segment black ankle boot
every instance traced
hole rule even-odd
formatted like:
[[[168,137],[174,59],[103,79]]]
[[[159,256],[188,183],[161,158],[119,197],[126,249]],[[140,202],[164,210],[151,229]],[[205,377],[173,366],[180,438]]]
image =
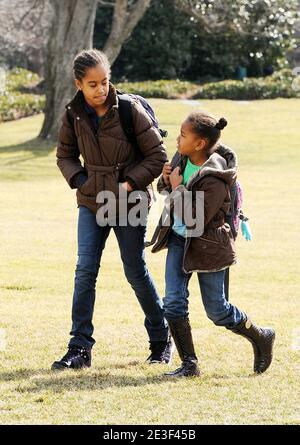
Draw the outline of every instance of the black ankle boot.
[[[179,319],[168,320],[170,331],[175,343],[180,357],[182,361],[181,367],[171,372],[165,373],[166,376],[175,377],[181,377],[198,376],[200,375],[200,371],[198,367],[198,361],[195,353],[189,320],[188,318],[177,318]]]
[[[149,349],[151,350],[151,354],[149,356],[146,361],[150,364],[170,364],[171,362],[175,347],[174,343],[170,334],[168,334],[168,337],[166,341],[150,341],[150,345]]]
[[[257,326],[244,314],[244,318],[241,323],[230,330],[235,333],[244,337],[251,342],[253,348],[254,354],[254,372],[259,374],[265,372],[268,368],[272,361],[272,357],[273,345],[275,338],[275,331],[270,328],[261,328]]]
[[[66,354],[59,360],[53,363],[51,369],[54,370],[77,369],[85,368],[91,366],[91,350],[83,347],[75,346],[69,346]]]

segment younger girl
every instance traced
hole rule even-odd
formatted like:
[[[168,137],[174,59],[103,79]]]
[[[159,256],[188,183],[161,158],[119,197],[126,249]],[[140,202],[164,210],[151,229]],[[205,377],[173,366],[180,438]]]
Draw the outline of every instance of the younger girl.
[[[226,300],[224,289],[225,270],[236,262],[235,248],[229,225],[224,221],[230,207],[230,188],[236,179],[236,168],[229,167],[226,158],[217,145],[222,130],[228,123],[223,117],[218,122],[214,117],[202,112],[193,112],[182,124],[180,134],[177,139],[178,150],[171,163],[165,163],[162,175],[158,183],[158,190],[173,192],[174,199],[184,200],[188,190],[192,192],[193,210],[195,214],[195,192],[204,191],[204,233],[200,236],[189,236],[187,216],[175,214],[176,205],[171,206],[171,224],[160,229],[157,242],[151,251],[156,252],[165,247],[168,249],[165,274],[166,290],[164,301],[165,314],[182,363],[180,368],[165,374],[172,377],[195,376],[200,374],[198,363],[194,348],[188,314],[188,284],[193,271],[197,273],[202,299],[207,316],[218,326],[223,326],[235,333],[244,337],[251,342],[254,352],[254,373],[264,373],[272,362],[272,351],[275,334],[274,329],[257,327],[246,314]]]

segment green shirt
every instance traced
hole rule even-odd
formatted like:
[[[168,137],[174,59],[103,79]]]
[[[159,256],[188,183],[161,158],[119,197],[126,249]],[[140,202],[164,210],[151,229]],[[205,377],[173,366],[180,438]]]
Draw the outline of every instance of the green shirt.
[[[201,166],[196,165],[191,162],[189,158],[188,158],[186,166],[183,173],[183,184],[186,185],[188,181],[193,174],[201,169]],[[186,227],[181,220],[181,219],[174,215],[174,223],[171,229],[181,236],[186,237]]]
[[[201,166],[196,165],[191,162],[189,158],[188,157],[187,163],[185,169],[183,173],[183,184],[186,185],[189,179],[193,174],[201,169]]]

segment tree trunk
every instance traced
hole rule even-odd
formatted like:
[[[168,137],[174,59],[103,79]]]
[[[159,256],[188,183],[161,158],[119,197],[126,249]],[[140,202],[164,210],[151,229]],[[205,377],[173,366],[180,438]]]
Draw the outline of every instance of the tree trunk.
[[[130,36],[134,28],[144,15],[147,9],[149,8],[151,0],[138,0],[131,5],[131,7],[128,6],[128,0],[116,0],[115,4],[111,31],[103,50],[106,54],[111,64],[116,60],[121,50],[124,43]]]
[[[93,42],[93,35],[95,18],[97,6],[97,0],[50,0],[53,10],[52,20],[47,48],[45,77],[46,83],[46,102],[44,122],[39,137],[46,139],[51,139],[56,140],[61,118],[64,111],[64,106],[72,97],[75,92],[75,87],[72,81],[72,60],[79,51],[83,49],[91,49]]]

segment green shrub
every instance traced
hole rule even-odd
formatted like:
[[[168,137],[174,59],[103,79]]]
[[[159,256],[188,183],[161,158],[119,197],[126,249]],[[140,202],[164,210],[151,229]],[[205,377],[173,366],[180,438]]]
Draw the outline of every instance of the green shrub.
[[[45,98],[44,96],[29,94],[22,94],[17,92],[15,93],[7,93],[0,96],[0,122],[15,120],[24,117],[30,116],[42,112],[44,108],[45,104]]]
[[[39,83],[40,79],[38,75],[27,70],[18,68],[15,68],[7,73],[6,77],[5,90],[0,96],[0,122],[18,119],[24,117],[30,116],[39,113],[43,111],[45,104],[45,98],[43,95],[31,94],[23,91],[29,91]]]
[[[300,97],[300,90],[292,89],[292,84],[295,77],[290,69],[284,69],[264,78],[247,78],[243,81],[230,80],[215,82],[211,82],[201,85],[186,81],[174,80],[166,80],[118,83],[117,87],[120,91],[137,94],[150,98],[179,99],[179,98],[208,99],[255,100],[253,99],[271,99],[279,97],[291,98],[294,97]],[[41,81],[38,75],[24,69],[16,68],[7,73],[5,92],[0,95],[0,122],[12,120],[43,112],[45,104],[45,96],[31,93],[29,92]]]
[[[123,92],[137,94],[149,98],[158,98],[173,99],[190,96],[194,94],[198,89],[200,85],[193,84],[192,82],[176,80],[159,80],[157,81],[131,82],[120,83],[116,85],[118,89]]]
[[[207,99],[221,99],[242,100],[271,99],[281,97],[287,98],[300,97],[300,92],[292,88],[292,82],[295,77],[290,70],[286,69],[276,72],[272,75],[264,78],[247,78],[242,81],[233,80],[229,80],[212,83],[208,83],[201,86],[198,91],[194,96],[194,98]]]
[[[13,92],[19,91],[23,91],[24,89],[28,89],[35,86],[39,83],[41,79],[37,74],[22,68],[15,68],[7,73],[6,84],[6,91]]]

